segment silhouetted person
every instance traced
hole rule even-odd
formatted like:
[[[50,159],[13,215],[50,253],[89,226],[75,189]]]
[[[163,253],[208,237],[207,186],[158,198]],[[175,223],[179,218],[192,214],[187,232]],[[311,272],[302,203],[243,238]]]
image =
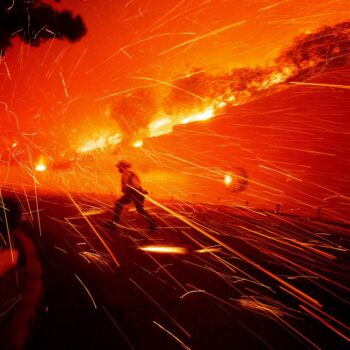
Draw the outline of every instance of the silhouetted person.
[[[150,230],[153,231],[156,229],[156,226],[150,215],[145,211],[144,206],[144,194],[148,193],[142,188],[140,179],[131,169],[131,163],[122,160],[116,164],[116,166],[121,174],[121,188],[123,195],[119,200],[115,203],[114,214],[112,221],[113,224],[117,224],[119,222],[121,213],[124,206],[125,205],[132,203],[135,205],[136,209],[147,221],[149,225]]]

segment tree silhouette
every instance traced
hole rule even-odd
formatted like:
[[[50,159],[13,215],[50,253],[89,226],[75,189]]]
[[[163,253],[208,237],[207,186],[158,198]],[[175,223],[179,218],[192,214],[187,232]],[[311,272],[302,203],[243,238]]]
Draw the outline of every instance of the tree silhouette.
[[[7,49],[12,46],[13,38],[18,37],[26,43],[32,46],[38,46],[45,41],[53,38],[62,40],[66,39],[72,42],[76,41],[83,37],[87,32],[87,28],[80,15],[74,16],[72,12],[67,10],[60,11],[56,10],[49,5],[45,4],[38,0],[0,0],[0,56],[4,55]]]

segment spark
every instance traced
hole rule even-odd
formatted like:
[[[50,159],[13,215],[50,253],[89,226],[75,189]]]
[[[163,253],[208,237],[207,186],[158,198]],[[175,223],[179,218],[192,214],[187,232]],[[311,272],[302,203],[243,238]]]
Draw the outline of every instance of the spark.
[[[103,245],[110,255],[117,266],[118,267],[120,267],[120,264],[116,258],[114,254],[110,248],[106,243],[105,241],[98,232],[88,218],[84,213],[80,207],[75,201],[72,196],[68,193],[67,194],[67,195],[79,211],[82,215],[92,230]]]
[[[2,192],[2,188],[0,186],[0,190],[1,208],[3,211],[6,230],[7,235],[10,249],[12,262],[14,263],[15,261],[15,251],[13,245],[13,238],[11,237],[8,220],[7,215],[9,214],[7,213],[8,209],[5,206],[4,200]]]
[[[235,27],[241,26],[247,22],[246,20],[243,20],[238,22],[219,28],[203,35],[197,37],[193,39],[189,40],[186,41],[173,47],[163,51],[159,53],[159,55],[163,55],[181,47],[200,41],[207,38],[211,36],[214,36],[221,33],[229,30]]]
[[[192,350],[177,337],[163,326],[155,321],[152,322],[157,325],[157,326],[163,330],[172,337],[180,344],[182,348],[188,350]]]
[[[197,225],[182,215],[165,206],[151,198],[147,194],[145,196],[149,201],[163,209],[169,213],[173,215],[191,227],[205,236],[234,254],[254,267],[280,283],[288,288],[289,288],[304,298],[310,301],[316,305],[321,308],[322,306],[317,300],[302,291],[275,274],[249,258],[235,249],[230,246]]]
[[[151,245],[153,246],[149,246],[139,247],[138,249],[149,252],[158,253],[181,254],[186,254],[188,253],[187,249],[183,247],[167,246],[157,246]]]
[[[295,85],[313,86],[316,87],[325,87],[343,89],[350,90],[350,85],[337,84],[323,83],[316,83],[298,82],[290,82],[290,84]]]
[[[192,290],[188,292],[187,292],[180,296],[180,299],[182,299],[191,294],[198,293],[206,293],[206,291],[202,289],[195,289],[197,290]]]
[[[113,324],[118,330],[121,334],[124,339],[132,350],[136,350],[125,333],[120,327],[116,321],[112,316],[105,306],[102,307],[102,308],[106,313],[109,318]]]
[[[87,293],[91,300],[95,309],[97,309],[97,305],[92,296],[92,295],[86,286],[83,282],[76,273],[75,275],[74,273],[75,276],[83,287]]]
[[[285,315],[285,313],[281,311],[278,307],[270,305],[267,304],[260,301],[253,297],[244,297],[239,300],[240,304],[245,307],[254,310],[262,311],[263,312],[270,313],[273,315],[277,315],[281,316]]]
[[[278,6],[287,2],[289,2],[289,0],[282,0],[284,1],[280,1],[270,5],[262,8],[257,11],[257,12],[261,12],[264,11],[269,10]]]
[[[214,253],[221,252],[221,248],[217,247],[207,247],[209,248],[198,249],[200,250],[196,250],[193,252],[200,253]]]
[[[191,337],[191,334],[186,331],[175,319],[171,317],[167,311],[148,293],[136,282],[131,278],[129,278],[130,282],[131,282],[143,293],[169,318],[181,331],[189,337]]]
[[[59,247],[54,245],[53,247],[58,250],[66,254],[68,254],[68,252],[62,248]]]
[[[187,89],[184,89],[174,84],[170,83],[166,81],[161,80],[147,77],[136,77],[135,75],[134,79],[144,80],[149,81],[153,81],[162,85],[164,85],[186,93],[191,96],[192,96],[201,101],[205,102],[205,98],[202,97],[194,93]]]
[[[306,307],[303,305],[299,305],[299,307],[308,313],[316,319],[318,320],[330,329],[336,333],[344,339],[349,342],[350,342],[350,337],[347,336],[340,331],[329,323],[329,322],[319,316],[314,312],[310,310]]]
[[[66,83],[63,77],[62,72],[60,72],[60,75],[64,89],[65,95],[67,99],[68,97],[68,92],[67,90]]]
[[[6,7],[6,11],[10,11],[14,6],[15,4],[15,0],[11,0],[11,3],[7,9]]]

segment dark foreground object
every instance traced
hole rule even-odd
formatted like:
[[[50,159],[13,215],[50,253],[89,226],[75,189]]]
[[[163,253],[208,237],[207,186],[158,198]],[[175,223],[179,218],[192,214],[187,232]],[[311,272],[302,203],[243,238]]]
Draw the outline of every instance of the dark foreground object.
[[[349,312],[348,274],[350,241],[347,228],[295,217],[278,216],[274,213],[256,213],[235,208],[212,207],[203,205],[164,204],[199,226],[206,236],[172,215],[154,207],[148,208],[159,224],[159,231],[150,234],[143,219],[133,209],[124,215],[118,229],[107,229],[106,224],[111,218],[111,211],[101,214],[103,201],[92,198],[75,198],[75,203],[61,197],[51,197],[39,202],[41,231],[35,230],[42,254],[44,273],[45,297],[38,325],[32,335],[26,349],[129,349],[256,350],[270,349],[279,350],[312,349],[316,346],[323,349],[347,349],[349,343],[326,324],[348,336],[347,325]],[[183,254],[158,254],[139,249],[150,245],[183,247]]]
[[[21,211],[20,206],[17,200],[14,199],[9,197],[3,197],[3,206],[1,202],[0,203],[1,207],[0,208],[0,231],[1,233],[5,233],[9,230],[14,230],[19,223],[21,219]]]

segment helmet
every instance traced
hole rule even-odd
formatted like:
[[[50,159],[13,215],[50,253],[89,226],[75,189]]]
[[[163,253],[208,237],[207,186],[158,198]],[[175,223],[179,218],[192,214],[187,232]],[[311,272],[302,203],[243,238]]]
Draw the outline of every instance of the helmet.
[[[129,161],[122,160],[120,161],[116,164],[116,167],[120,169],[120,168],[125,169],[129,168],[131,167],[131,163],[127,162]]]

